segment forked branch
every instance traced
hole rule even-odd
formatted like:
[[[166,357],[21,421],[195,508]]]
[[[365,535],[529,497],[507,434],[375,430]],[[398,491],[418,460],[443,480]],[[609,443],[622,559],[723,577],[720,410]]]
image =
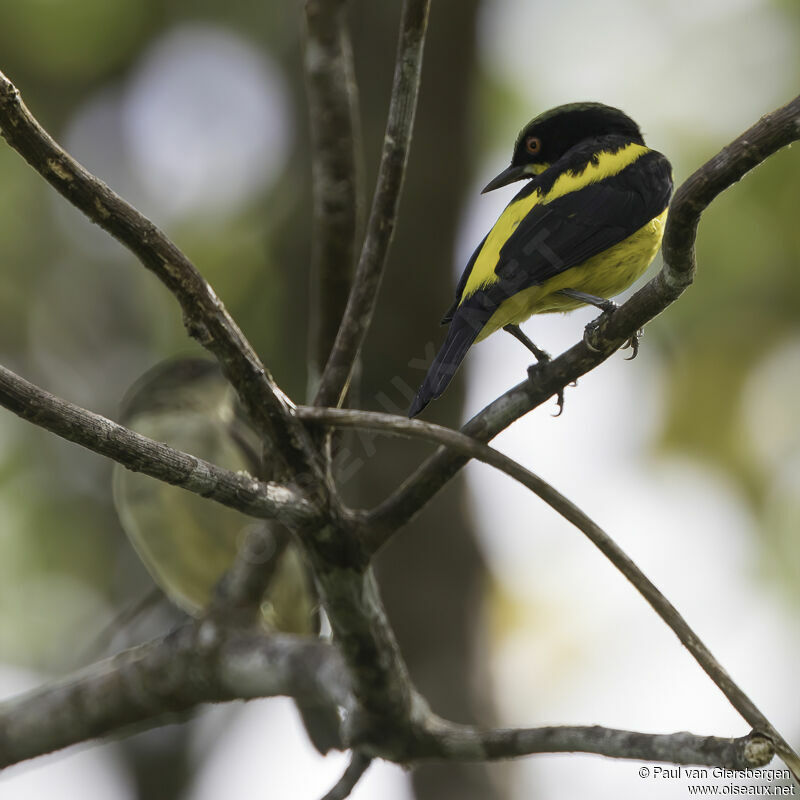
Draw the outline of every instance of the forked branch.
[[[185,625],[167,636],[139,646],[92,665],[72,675],[0,703],[0,768],[114,732],[126,727],[162,724],[204,703],[283,695],[336,705],[352,713],[354,702],[347,669],[334,646],[300,636],[231,631],[207,621]],[[420,726],[394,732],[406,740],[405,755],[413,751],[413,760],[477,761],[513,758],[539,753],[584,752],[619,758],[715,766],[738,770],[763,766],[772,758],[772,747],[762,738],[752,734],[738,739],[698,736],[687,733],[656,735],[598,727],[565,726],[524,729],[481,729],[449,723],[427,712]],[[354,757],[331,797],[344,797],[365,770],[370,759],[368,742]]]

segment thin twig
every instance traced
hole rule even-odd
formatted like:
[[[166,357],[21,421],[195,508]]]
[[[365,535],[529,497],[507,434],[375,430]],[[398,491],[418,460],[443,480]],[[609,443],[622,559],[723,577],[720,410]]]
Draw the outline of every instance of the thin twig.
[[[337,783],[321,800],[344,800],[349,797],[352,791],[370,766],[372,758],[355,749],[352,754],[350,762],[342,776]]]
[[[358,91],[354,75],[352,50],[346,23],[346,0],[307,0],[305,8],[306,36],[304,59],[309,112],[314,220],[311,263],[311,302],[309,347],[310,367],[309,383],[315,393],[319,376],[329,356],[346,307],[354,267],[356,234],[363,201],[361,195],[361,135],[358,105]]]
[[[393,415],[361,411],[299,407],[298,412],[302,418],[340,427],[355,427],[378,430],[400,436],[418,438],[439,443],[465,457],[480,460],[505,473],[524,485],[585,534],[638,591],[674,633],[733,706],[750,725],[770,739],[781,756],[796,776],[800,774],[800,758],[744,692],[732,679],[677,610],[624,551],[586,514],[544,480],[502,453],[457,431],[432,424]]]
[[[703,210],[723,191],[744,176],[748,171],[791,142],[800,140],[800,96],[788,104],[765,116],[702,166],[679,187],[671,203],[663,244],[664,266],[658,274],[612,314],[602,316],[592,335],[592,346],[601,352],[594,352],[582,341],[551,361],[537,366],[532,380],[522,382],[491,403],[462,427],[462,433],[486,443],[518,419],[603,362],[638,330],[668,307],[692,283],[695,266],[694,247],[698,223]],[[398,529],[410,521],[468,461],[464,456],[447,449],[441,449],[430,457],[388,498],[370,514],[368,522],[386,542]]]
[[[218,359],[226,376],[237,391],[259,431],[266,436],[292,472],[322,481],[323,472],[314,448],[305,432],[294,416],[292,403],[279,388],[213,290],[187,257],[161,230],[65,152],[40,125],[23,103],[15,86],[0,71],[0,131],[9,144],[53,187],[91,220],[124,245],[166,285],[182,307],[184,324],[189,334]]]
[[[768,740],[754,732],[739,738],[702,737],[685,732],[669,734],[652,734],[594,726],[550,726],[541,728],[481,730],[447,724],[436,734],[436,743],[442,750],[440,757],[460,761],[491,760],[506,759],[541,753],[583,752],[601,755],[612,758],[629,759],[676,764],[715,766],[733,770],[761,768],[770,762],[774,754],[774,749]]]
[[[346,392],[357,359],[372,319],[396,222],[417,105],[424,43],[430,0],[404,0],[399,42],[388,118],[381,161],[364,243],[344,316],[329,359],[325,366],[314,404],[321,406],[338,406]]]
[[[65,439],[115,461],[130,470],[142,473],[221,503],[256,517],[281,519],[289,525],[316,518],[313,506],[293,489],[276,483],[264,483],[244,473],[235,473],[134,432],[106,418],[56,397],[0,365],[0,404],[18,416]]]

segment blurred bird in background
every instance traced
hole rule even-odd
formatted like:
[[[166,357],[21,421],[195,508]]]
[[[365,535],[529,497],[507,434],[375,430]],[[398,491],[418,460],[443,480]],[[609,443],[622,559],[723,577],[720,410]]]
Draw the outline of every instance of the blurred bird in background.
[[[206,610],[222,577],[231,569],[250,529],[259,523],[235,510],[115,464],[113,476],[114,503],[123,529],[157,585],[173,603],[190,615],[199,616]],[[120,421],[137,432],[232,471],[261,476],[261,440],[250,425],[234,391],[215,362],[200,358],[181,358],[163,362],[144,374],[131,388],[122,402]],[[260,610],[262,622],[267,629],[288,633],[318,635],[320,620],[314,583],[298,548],[277,536],[266,539],[272,551],[255,554],[266,561],[270,553],[277,558]],[[339,719],[336,709],[297,703],[312,744],[322,753],[339,746],[338,727]]]

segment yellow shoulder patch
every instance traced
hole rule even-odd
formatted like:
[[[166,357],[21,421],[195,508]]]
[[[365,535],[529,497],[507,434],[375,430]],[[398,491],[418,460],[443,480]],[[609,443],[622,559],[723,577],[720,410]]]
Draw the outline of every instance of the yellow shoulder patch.
[[[568,171],[559,176],[550,191],[540,200],[544,205],[555,199],[617,174],[649,151],[647,147],[639,144],[631,143],[614,153],[603,151],[597,154],[597,163],[589,163],[579,174]]]
[[[500,256],[500,250],[528,213],[538,204],[546,204],[555,199],[617,174],[650,150],[646,146],[632,143],[613,153],[602,151],[597,154],[596,163],[589,163],[582,171],[575,173],[568,171],[558,177],[550,190],[543,197],[538,188],[526,197],[510,202],[489,233],[483,246],[475,261],[459,302],[460,304],[479,289],[497,282],[498,278],[495,272]]]

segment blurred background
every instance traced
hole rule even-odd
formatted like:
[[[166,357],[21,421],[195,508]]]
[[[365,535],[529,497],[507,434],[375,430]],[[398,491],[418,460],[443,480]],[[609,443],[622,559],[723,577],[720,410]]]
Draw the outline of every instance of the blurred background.
[[[501,436],[496,445],[552,483],[610,531],[684,614],[719,659],[791,742],[800,746],[800,702],[795,665],[800,654],[800,421],[800,227],[797,222],[800,158],[796,147],[781,152],[715,201],[699,226],[697,282],[668,312],[648,326],[636,362],[617,355],[566,393],[565,413],[554,420],[554,405],[538,409]],[[168,232],[206,275],[285,390],[298,402],[305,396],[310,242],[309,150],[302,73],[302,3],[188,0],[0,0],[0,64],[44,126],[79,160]],[[757,118],[794,97],[800,83],[800,6],[790,0],[615,0],[601,9],[591,1],[439,0],[433,4],[418,118],[397,236],[363,367],[359,402],[365,409],[402,411],[423,374],[419,363],[443,338],[438,325],[465,261],[516,189],[479,196],[480,186],[507,164],[516,132],[533,116],[564,101],[597,100],[621,107],[640,123],[648,143],[671,158],[678,183]],[[520,488],[482,465],[473,465],[385,550],[380,565],[382,590],[415,681],[439,713],[457,720],[506,725],[595,724],[657,732],[745,735],[747,727],[644,602],[582,537]],[[147,368],[167,356],[195,353],[168,292],[118,245],[84,220],[6,145],[0,152],[0,362],[52,392],[113,418],[126,388]],[[0,697],[8,697],[107,653],[101,631],[153,585],[122,534],[111,505],[110,464],[0,411]],[[345,766],[342,756],[319,757],[309,748],[290,703],[272,700],[202,710],[181,724],[19,765],[0,776],[0,798],[207,799],[225,794],[311,799],[323,796]],[[354,798],[685,797],[688,780],[641,779],[638,763],[560,755],[484,767],[426,767],[410,775],[390,765],[373,765]],[[365,134],[366,187],[371,192],[385,121],[400,3],[353,0],[351,18]],[[509,337],[495,337],[474,349],[454,385],[426,416],[456,426],[524,376],[529,356]],[[368,506],[385,497],[428,452],[424,446],[364,436],[351,439],[347,498]],[[592,311],[531,321],[524,328],[539,345],[556,354],[579,339]],[[165,630],[176,615],[163,604],[113,634],[112,650]]]

